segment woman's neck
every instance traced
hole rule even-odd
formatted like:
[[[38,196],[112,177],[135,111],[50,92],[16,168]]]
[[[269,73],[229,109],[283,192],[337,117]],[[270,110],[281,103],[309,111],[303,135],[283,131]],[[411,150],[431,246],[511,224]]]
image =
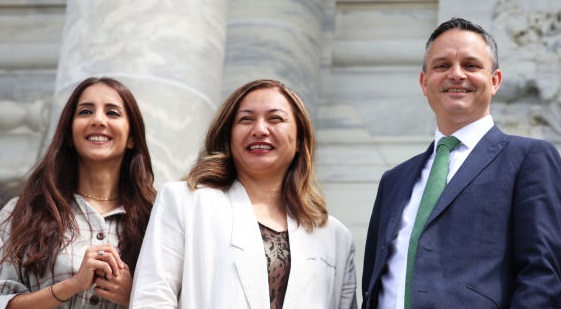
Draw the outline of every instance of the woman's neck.
[[[239,179],[248,194],[254,210],[258,222],[278,231],[285,231],[287,227],[286,206],[282,197],[282,179],[257,179],[246,177],[240,177]]]
[[[79,194],[91,204],[99,213],[103,214],[116,208],[119,203],[119,171],[121,170],[104,166],[97,166],[79,165],[78,182],[77,193]]]

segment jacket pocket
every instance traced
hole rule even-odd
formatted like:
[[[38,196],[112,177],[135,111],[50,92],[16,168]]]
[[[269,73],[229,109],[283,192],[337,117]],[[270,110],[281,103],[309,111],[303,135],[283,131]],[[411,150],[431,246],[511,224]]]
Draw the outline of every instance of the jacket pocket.
[[[493,306],[493,308],[496,308],[501,309],[501,308],[491,297],[487,295],[482,291],[476,287],[469,285],[465,287],[470,291],[476,294],[482,299],[484,300],[489,304]]]

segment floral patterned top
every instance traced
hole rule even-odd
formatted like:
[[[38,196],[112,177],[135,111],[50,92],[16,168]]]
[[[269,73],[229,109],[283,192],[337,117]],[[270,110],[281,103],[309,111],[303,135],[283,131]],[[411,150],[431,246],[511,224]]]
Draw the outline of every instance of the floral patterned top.
[[[283,231],[279,232],[272,229],[259,223],[259,225],[264,245],[267,262],[269,282],[270,308],[273,309],[278,309],[282,308],[287,287],[290,271],[290,252],[288,231]]]

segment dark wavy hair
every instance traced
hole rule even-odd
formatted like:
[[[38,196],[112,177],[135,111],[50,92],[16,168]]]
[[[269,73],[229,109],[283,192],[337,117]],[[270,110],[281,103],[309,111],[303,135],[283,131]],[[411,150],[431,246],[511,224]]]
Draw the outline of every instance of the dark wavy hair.
[[[91,77],[83,81],[74,89],[62,111],[52,140],[44,156],[33,170],[9,218],[11,226],[11,236],[5,245],[5,254],[1,261],[9,260],[22,267],[27,275],[43,276],[48,268],[54,272],[54,266],[58,253],[73,240],[79,231],[71,205],[76,202],[74,196],[78,183],[78,153],[72,145],[72,126],[75,112],[79,98],[86,88],[99,83],[104,84],[116,91],[122,100],[129,120],[130,134],[134,141],[133,149],[126,149],[120,170],[119,189],[119,202],[124,206],[126,213],[121,219],[122,231],[118,234],[121,257],[130,267],[133,274],[156,192],[153,186],[154,178],[149,151],[146,143],[144,122],[140,110],[134,97],[128,88],[115,79],[104,77],[99,78]]]
[[[314,171],[315,138],[311,119],[302,101],[297,94],[279,81],[263,79],[250,82],[235,90],[224,102],[219,109],[207,132],[203,150],[199,154],[198,159],[186,178],[190,189],[194,189],[200,185],[224,190],[229,188],[237,177],[237,171],[232,157],[231,146],[231,135],[234,119],[241,102],[250,92],[260,89],[268,88],[277,89],[287,100],[292,105],[297,127],[297,147],[298,151],[295,156],[284,177],[282,185],[282,195],[287,206],[288,214],[307,229],[311,230],[315,227],[324,225],[328,216],[324,199],[319,190]]]

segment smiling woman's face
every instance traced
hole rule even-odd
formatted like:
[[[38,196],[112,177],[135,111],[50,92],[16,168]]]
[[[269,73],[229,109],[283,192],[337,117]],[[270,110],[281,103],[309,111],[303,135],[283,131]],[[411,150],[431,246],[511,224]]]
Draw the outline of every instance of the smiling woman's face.
[[[251,177],[269,177],[278,175],[282,179],[293,160],[297,149],[297,126],[292,106],[277,88],[264,88],[255,90],[247,94],[240,104],[234,119],[231,136],[231,149],[233,158],[238,174],[238,178]]]
[[[101,82],[90,86],[84,90],[79,99],[76,108],[72,125],[72,131],[73,145],[78,153],[81,162],[95,162],[116,160],[121,161],[127,148],[133,148],[133,143],[132,138],[129,133],[129,122],[123,101],[115,90]]]

